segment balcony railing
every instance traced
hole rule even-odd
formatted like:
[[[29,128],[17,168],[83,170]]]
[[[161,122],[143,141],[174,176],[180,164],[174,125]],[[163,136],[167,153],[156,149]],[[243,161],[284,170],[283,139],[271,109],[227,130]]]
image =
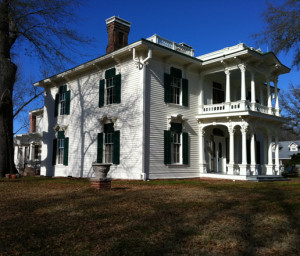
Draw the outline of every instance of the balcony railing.
[[[154,35],[146,39],[148,40],[155,43],[159,44],[166,47],[177,51],[193,57],[194,55],[194,49],[190,47],[186,47],[186,46],[182,44],[178,44],[176,43],[163,38],[157,35]]]
[[[204,105],[202,109],[201,114],[216,114],[230,112],[246,111],[251,110],[253,111],[262,113],[267,114],[280,116],[280,112],[276,112],[275,108],[270,108],[270,109],[266,106],[256,103],[251,103],[248,101],[235,101],[237,102],[224,103],[205,105]]]

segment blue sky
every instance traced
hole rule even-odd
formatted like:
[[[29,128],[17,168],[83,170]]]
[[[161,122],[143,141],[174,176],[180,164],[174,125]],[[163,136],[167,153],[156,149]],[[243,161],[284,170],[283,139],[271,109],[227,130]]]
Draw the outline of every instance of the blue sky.
[[[115,15],[128,21],[131,22],[131,30],[129,36],[129,44],[144,38],[157,34],[165,38],[178,43],[184,42],[192,46],[195,50],[195,56],[197,56],[240,43],[245,43],[246,45],[256,47],[254,40],[250,35],[262,31],[264,25],[262,13],[267,6],[264,0],[253,0],[249,1],[243,0],[201,0],[183,1],[175,0],[171,1],[167,0],[154,0],[150,1],[124,0],[105,1],[99,0],[86,1],[86,5],[77,9],[76,11],[79,18],[75,24],[69,24],[83,35],[93,38],[94,48],[84,46],[79,50],[83,54],[78,58],[74,59],[75,63],[66,67],[66,69],[82,63],[105,54],[108,39],[105,20],[110,17]],[[35,59],[28,59],[28,57],[20,60],[24,63],[23,68],[26,74],[33,74],[36,81],[45,78],[37,72],[39,65]],[[298,85],[300,76],[298,70],[292,70],[290,74],[282,75],[279,79],[279,88],[283,90],[288,88],[290,81]],[[279,60],[286,66],[291,67],[293,51],[287,55],[283,54],[278,55]],[[265,52],[273,50],[267,45],[258,46]],[[270,0],[270,2],[277,4],[281,4],[284,0]],[[34,104],[29,107],[34,110]]]

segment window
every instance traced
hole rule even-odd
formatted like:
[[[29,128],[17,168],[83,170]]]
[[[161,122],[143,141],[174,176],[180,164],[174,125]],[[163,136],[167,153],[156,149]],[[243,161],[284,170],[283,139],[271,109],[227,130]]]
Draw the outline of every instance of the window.
[[[52,161],[53,165],[59,164],[68,165],[68,154],[69,138],[65,137],[64,131],[58,131],[57,136],[57,138],[53,140],[53,150]]]
[[[67,85],[63,85],[59,87],[59,92],[55,97],[55,112],[54,110],[55,116],[62,115],[69,115],[70,113],[70,91],[71,90],[67,91]]]
[[[188,107],[188,80],[183,78],[182,77],[182,73],[180,69],[178,69],[171,67],[170,72],[170,74],[165,73],[164,76],[164,87],[165,85],[164,98],[166,103],[171,103],[181,105]]]
[[[97,145],[97,162],[100,163],[108,163],[119,164],[120,160],[120,131],[115,131],[114,128],[114,123],[107,123],[109,124],[104,124],[104,132],[98,134]]]
[[[115,75],[116,71],[115,68],[113,68],[105,71],[105,79],[100,80],[99,85],[99,107],[103,107],[104,105],[108,105],[121,102],[121,74]]]
[[[164,162],[166,165],[169,164],[189,164],[189,137],[188,133],[182,131],[182,123],[171,123],[171,126],[170,130],[165,130],[164,133]]]
[[[213,83],[213,104],[217,104],[222,103],[225,101],[224,91],[221,84],[214,82]]]
[[[298,147],[295,143],[291,143],[293,144],[290,144],[290,151],[298,151]]]

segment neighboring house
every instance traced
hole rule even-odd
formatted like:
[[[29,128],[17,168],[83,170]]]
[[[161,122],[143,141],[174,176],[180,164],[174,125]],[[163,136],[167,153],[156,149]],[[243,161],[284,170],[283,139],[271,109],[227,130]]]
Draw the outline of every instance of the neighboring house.
[[[108,44],[105,55],[66,71],[36,83],[45,90],[42,137],[41,175],[58,176],[90,177],[94,175],[92,168],[92,162],[111,163],[111,170],[108,175],[112,178],[125,179],[151,179],[203,177],[238,179],[246,179],[260,175],[280,175],[278,132],[284,120],[280,114],[277,83],[279,75],[287,73],[291,70],[283,65],[272,52],[264,53],[259,50],[240,44],[194,58],[194,48],[183,43],[177,44],[156,35],[128,45],[129,22],[114,16],[106,20],[108,35]],[[274,142],[276,146],[274,164],[272,160],[272,146]]]
[[[300,153],[300,140],[296,140],[292,141],[280,141],[279,144],[279,155],[280,165],[283,165],[291,159],[292,155]],[[272,145],[273,155],[273,159],[275,159],[275,144]]]
[[[29,133],[26,134],[16,135],[14,139],[14,150],[15,148],[14,157],[16,166],[19,171],[23,171],[26,167],[30,167],[34,169],[36,174],[39,174],[40,170],[41,158],[41,152],[43,125],[43,114],[44,110],[42,107],[41,109],[37,109],[29,112],[30,128]]]

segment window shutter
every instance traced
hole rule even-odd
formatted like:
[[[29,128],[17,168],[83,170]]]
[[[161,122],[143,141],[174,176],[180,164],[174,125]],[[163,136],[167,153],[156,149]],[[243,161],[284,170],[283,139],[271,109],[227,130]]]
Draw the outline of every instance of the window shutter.
[[[183,164],[184,164],[188,165],[189,163],[189,137],[188,133],[184,132],[182,133],[183,143],[183,152],[182,150]]]
[[[170,73],[173,77],[174,76],[178,78],[182,78],[182,71],[179,69],[172,67],[170,69]]]
[[[103,78],[101,81],[100,79],[99,86],[99,106],[100,108],[104,106],[104,87],[105,81]]]
[[[58,115],[59,101],[59,94],[56,94],[55,97],[55,105],[54,116],[57,117]]]
[[[97,142],[97,163],[102,163],[103,151],[103,133],[98,133]]]
[[[171,131],[165,130],[164,133],[164,164],[171,164]]]
[[[113,164],[117,164],[117,166],[120,162],[120,131],[116,131],[114,132],[113,143],[114,143],[113,148]]]
[[[53,141],[53,145],[52,160],[52,165],[56,165],[56,161],[57,147],[57,139],[54,139]]]
[[[68,152],[69,142],[69,138],[67,137],[65,138],[64,139],[64,154],[63,163],[66,167],[68,164]]]
[[[189,105],[189,100],[188,85],[188,80],[186,79],[182,79],[182,105],[188,107]]]
[[[105,79],[111,78],[111,77],[115,76],[116,70],[115,68],[111,68],[111,69],[105,71]]]
[[[57,135],[58,139],[64,139],[65,138],[64,131],[58,131],[58,137]]]
[[[65,114],[68,115],[70,114],[70,90],[65,93],[66,101],[66,105]]]
[[[171,76],[169,74],[165,73],[164,76],[164,99],[165,103],[170,103],[171,101]]]
[[[115,81],[113,82],[115,83],[114,88],[114,103],[121,103],[121,74],[119,74],[114,77]]]

